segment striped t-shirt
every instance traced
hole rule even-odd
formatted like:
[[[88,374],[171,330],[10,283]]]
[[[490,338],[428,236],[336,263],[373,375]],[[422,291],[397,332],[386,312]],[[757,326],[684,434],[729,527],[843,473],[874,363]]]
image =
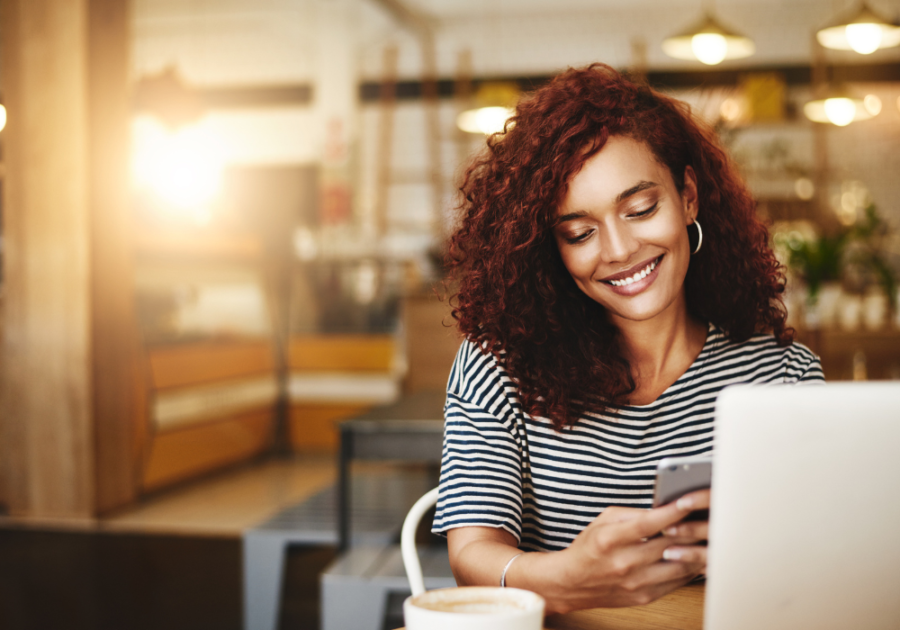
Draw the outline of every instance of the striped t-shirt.
[[[714,404],[722,388],[737,383],[789,383],[824,380],[819,359],[800,343],[780,348],[772,336],[759,334],[740,344],[729,340],[721,330],[711,325],[703,348],[691,367],[651,405],[611,407],[602,414],[584,414],[574,425],[558,433],[549,420],[523,413],[514,384],[494,357],[469,340],[462,344],[449,377],[445,407],[445,430],[439,497],[433,531],[438,534],[463,526],[502,527],[518,539],[522,550],[548,551],[564,549],[606,507],[615,505],[648,508],[652,503],[656,465],[663,457],[704,455],[712,453]]]

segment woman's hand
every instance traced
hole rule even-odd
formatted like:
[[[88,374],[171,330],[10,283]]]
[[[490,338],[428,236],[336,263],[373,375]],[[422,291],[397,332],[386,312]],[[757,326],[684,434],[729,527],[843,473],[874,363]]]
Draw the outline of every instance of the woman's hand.
[[[700,528],[671,536],[660,534],[674,526],[683,527],[682,519],[692,510],[709,507],[709,491],[701,491],[687,495],[677,502],[651,510],[615,507],[608,508],[579,534],[568,548],[559,552],[525,554],[511,565],[507,574],[507,585],[535,591],[546,598],[548,613],[599,607],[616,607],[646,604],[676,589],[705,571],[705,548],[696,556],[694,544],[702,540]],[[506,531],[490,528],[467,527],[449,531],[450,562],[460,585],[498,585],[503,566],[517,552],[515,539]],[[684,553],[680,561],[665,561],[662,556],[667,549]]]
[[[663,555],[668,549],[693,552],[691,545],[702,540],[688,532],[684,536],[679,529],[676,536],[658,536],[660,532],[684,525],[679,523],[692,510],[708,507],[709,491],[688,494],[678,502],[650,510],[609,507],[577,537],[570,547],[559,553],[566,567],[561,587],[548,598],[548,607],[556,612],[587,608],[641,605],[649,603],[685,584],[705,570],[705,548],[702,560],[695,561],[684,551],[684,559],[677,562],[664,561]]]

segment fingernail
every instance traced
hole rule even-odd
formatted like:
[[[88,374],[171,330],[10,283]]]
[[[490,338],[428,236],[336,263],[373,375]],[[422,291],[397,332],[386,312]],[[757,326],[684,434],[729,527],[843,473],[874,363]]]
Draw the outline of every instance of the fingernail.
[[[673,526],[666,529],[665,533],[670,536],[677,536],[678,532],[678,528],[677,526]]]
[[[669,548],[663,551],[663,559],[669,561],[676,561],[681,559],[683,555],[682,551],[675,549]]]
[[[693,507],[694,503],[693,499],[689,497],[682,497],[676,502],[676,506],[680,509],[684,510],[688,510]]]

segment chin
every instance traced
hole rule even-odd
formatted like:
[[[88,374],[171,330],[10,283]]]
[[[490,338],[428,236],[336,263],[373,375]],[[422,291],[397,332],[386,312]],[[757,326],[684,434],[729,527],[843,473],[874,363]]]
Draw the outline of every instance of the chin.
[[[618,303],[597,300],[607,311],[611,316],[632,321],[644,321],[651,320],[669,309],[676,300],[675,299],[664,301],[653,299],[641,300],[641,296],[630,298],[632,303],[625,305]]]

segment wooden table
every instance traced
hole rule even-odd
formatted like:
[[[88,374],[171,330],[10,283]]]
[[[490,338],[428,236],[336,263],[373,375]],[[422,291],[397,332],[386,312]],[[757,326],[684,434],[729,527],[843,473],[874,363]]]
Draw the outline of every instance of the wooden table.
[[[626,608],[591,609],[547,617],[545,621],[545,630],[702,630],[705,584],[696,584],[683,587],[647,606]]]
[[[703,625],[703,608],[705,587],[702,583],[683,587],[647,606],[626,608],[591,609],[547,617],[545,624],[546,630],[701,630]]]

